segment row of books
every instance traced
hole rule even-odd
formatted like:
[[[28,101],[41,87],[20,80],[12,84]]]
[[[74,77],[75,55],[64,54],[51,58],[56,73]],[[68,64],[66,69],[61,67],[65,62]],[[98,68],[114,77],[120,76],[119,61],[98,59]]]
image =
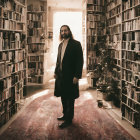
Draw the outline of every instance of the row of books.
[[[122,98],[122,102],[124,103],[131,109],[135,112],[139,112],[140,110],[140,104],[138,103],[137,103],[138,102],[137,99],[137,97],[136,97],[136,100],[137,102],[135,102],[134,100],[129,97],[128,99],[123,93]],[[131,92],[132,95],[130,96],[134,96],[135,94],[134,93],[135,92],[131,91],[132,93]],[[138,96],[138,100],[139,99],[139,94],[138,94],[135,95],[137,96]],[[129,91],[128,90],[128,92],[129,92]],[[128,95],[127,94],[127,96],[128,96]]]
[[[122,42],[122,49],[132,51],[140,52],[140,43],[132,42]]]
[[[121,18],[121,14],[118,15],[110,19],[108,19],[107,24],[109,26],[110,26],[117,24],[121,24],[121,20],[122,22]]]
[[[29,44],[28,47],[28,53],[37,53],[38,52],[43,53],[45,51],[44,44]]]
[[[41,24],[38,24],[37,26],[33,28],[29,28],[28,31],[27,35],[30,36],[37,36],[35,37],[39,36],[42,36],[43,32],[44,34],[44,29],[40,27],[42,27]],[[39,25],[39,26],[38,27],[38,25]]]
[[[126,31],[139,30],[140,28],[140,24],[139,24],[140,22],[140,18],[137,18],[137,19],[125,22],[122,23],[122,31]]]
[[[15,86],[17,83],[17,86],[20,88],[18,88],[19,90],[22,86],[23,87],[24,84],[23,81],[26,76],[25,73],[26,75],[25,71],[20,71],[17,73],[15,73],[11,75],[10,76],[0,80],[0,86],[1,84],[0,92],[1,94],[4,90],[5,92],[5,89],[8,89]]]
[[[25,12],[24,10],[24,14],[20,13],[15,11],[8,10],[4,10],[4,8],[2,8],[0,9],[1,11],[0,17],[5,19],[8,20],[12,20],[16,21],[25,22],[25,17],[26,19],[25,14],[24,16]]]
[[[19,82],[14,85],[14,92],[13,92],[12,88],[8,88],[4,90],[1,94],[0,102],[1,101],[6,100],[12,97],[15,99],[16,102],[17,100],[16,101],[17,97],[21,97],[19,96],[23,95],[23,92],[24,82],[22,81]],[[11,95],[13,94],[16,96]],[[19,100],[20,98],[17,99]],[[8,105],[7,108],[8,110]]]
[[[136,75],[138,74],[135,74],[131,71],[124,69],[122,71],[122,79],[131,83],[132,83],[133,86],[140,87],[140,80],[138,76]]]
[[[107,18],[111,18],[111,17],[116,15],[120,13],[121,13],[121,5],[120,5],[116,7],[111,10],[107,13]]]
[[[0,112],[0,126],[2,126],[8,121],[9,121],[10,118],[17,112],[17,108],[18,108],[16,103],[13,103],[11,107],[7,110],[6,111],[4,110]],[[4,109],[6,108],[2,106],[3,110]],[[5,101],[6,103],[8,102],[6,101]]]
[[[28,44],[33,43],[44,43],[44,39],[40,39],[42,38],[40,37],[30,36],[32,37],[27,37],[27,42]]]
[[[87,38],[88,44],[97,43],[102,43],[100,42],[104,41],[104,37],[102,36],[88,36]]]
[[[44,67],[43,62],[29,62],[28,64],[28,68],[43,69]]]
[[[28,82],[31,83],[39,83],[39,84],[43,83],[43,76],[37,75],[36,76],[28,77]]]
[[[87,5],[87,11],[99,12],[103,12],[104,11],[104,7],[96,5]]]
[[[110,35],[116,34],[120,34],[121,32],[121,25],[119,24],[120,25],[116,25],[112,27],[108,27],[107,29],[107,33]]]
[[[140,42],[140,32],[138,31],[135,31],[131,32],[123,33],[123,41],[134,41],[135,39],[136,42]]]
[[[87,22],[87,26],[88,30],[90,28],[95,28],[96,29],[102,27],[103,23],[101,22],[89,21]]]
[[[128,100],[133,99],[136,101],[140,103],[140,91],[135,91],[137,90],[133,87],[132,86],[132,85],[128,83],[129,84],[126,84],[127,93],[127,97],[130,99]],[[133,100],[133,102],[134,102],[134,101]],[[127,103],[128,103],[128,102],[127,101]],[[133,108],[134,108],[134,107],[133,106]]]
[[[44,55],[39,55],[41,56],[28,56],[28,62],[43,62],[44,60]]]
[[[109,11],[115,7],[121,4],[122,1],[120,0],[107,0],[106,4],[107,2],[107,11]]]
[[[131,109],[123,104],[122,107],[122,111],[123,117],[124,117],[128,120],[132,122],[133,126],[139,129],[140,128],[140,124],[139,117],[140,117],[138,113],[135,112]]]
[[[121,51],[116,49],[117,50],[113,50],[115,51],[115,57],[114,55],[115,59],[120,59],[121,61]]]
[[[122,3],[122,9],[125,10],[129,9],[129,8],[137,5],[140,4],[140,0],[127,0],[127,1]]]
[[[46,18],[46,14],[44,13],[28,13],[27,16],[27,20],[38,21],[45,22]]]
[[[36,7],[32,4],[31,4],[27,6],[27,10],[30,11],[45,11],[46,10],[46,6],[44,5],[39,5]]]
[[[140,70],[140,64],[135,63],[124,59],[122,61],[122,67],[132,71],[136,74],[139,74]]]
[[[17,72],[25,70],[25,62],[21,62],[13,64],[11,63],[6,64],[4,63],[0,63],[0,68],[1,66],[0,73],[0,78],[7,77],[14,73],[18,73]]]
[[[89,4],[100,5],[104,6],[104,0],[87,0],[87,4]]]
[[[25,50],[22,50],[18,51],[10,51],[6,52],[8,51],[0,52],[0,62],[3,61],[7,61],[12,62],[16,63],[14,62],[19,62],[25,59]]]
[[[29,77],[32,76],[30,77],[37,75],[43,75],[44,73],[44,69],[39,69],[31,68],[29,69],[28,70],[28,77]]]
[[[108,35],[106,39],[106,41],[108,41],[119,45],[120,46],[118,43],[120,43],[121,38],[121,34],[115,34],[113,35]]]
[[[96,28],[98,29],[94,28],[89,28],[91,29],[87,28],[87,36],[101,36],[105,35],[106,31],[105,33],[105,29],[101,28]]]
[[[122,13],[122,21],[129,20],[130,19],[134,19],[136,17],[135,14],[135,9],[131,9]]]
[[[94,14],[94,15],[90,13],[88,13],[87,16],[87,20],[90,21],[104,21],[105,19],[103,15],[99,14]]]
[[[135,52],[122,50],[122,57],[123,59],[127,59],[133,61],[140,61],[140,56],[139,52]]]
[[[21,23],[19,23],[15,21],[10,20],[0,19],[0,29],[11,30],[17,30],[15,31],[20,30],[25,31],[26,27],[25,29],[25,24]]]
[[[11,41],[20,41],[21,37],[22,38],[20,33],[15,33],[9,32],[3,31],[5,32],[0,32],[0,38],[5,39],[7,39]]]

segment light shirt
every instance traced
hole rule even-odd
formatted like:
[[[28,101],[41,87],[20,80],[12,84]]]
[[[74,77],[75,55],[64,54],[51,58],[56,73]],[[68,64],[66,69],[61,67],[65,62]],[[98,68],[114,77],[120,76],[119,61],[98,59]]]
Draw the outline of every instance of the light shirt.
[[[61,62],[62,62],[66,48],[69,40],[69,38],[62,41],[63,44],[62,44],[61,57]]]

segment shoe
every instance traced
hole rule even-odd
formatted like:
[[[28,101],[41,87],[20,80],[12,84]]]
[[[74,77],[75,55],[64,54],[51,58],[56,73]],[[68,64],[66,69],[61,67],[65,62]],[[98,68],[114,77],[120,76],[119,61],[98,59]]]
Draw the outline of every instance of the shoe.
[[[58,117],[57,120],[61,120],[59,121],[64,120],[65,120],[65,117],[63,115],[62,117]]]
[[[59,128],[62,129],[67,127],[71,125],[72,123],[72,121],[64,121],[63,123],[59,125]]]

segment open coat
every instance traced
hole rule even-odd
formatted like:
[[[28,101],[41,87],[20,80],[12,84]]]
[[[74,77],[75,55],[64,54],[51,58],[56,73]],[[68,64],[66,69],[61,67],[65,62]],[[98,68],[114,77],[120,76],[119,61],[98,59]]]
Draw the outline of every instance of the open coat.
[[[73,78],[75,77],[79,79],[80,79],[82,75],[83,61],[83,53],[82,48],[80,42],[77,41],[72,39],[69,39],[64,55],[62,62],[62,71],[60,70],[61,58],[61,52],[62,44],[61,42],[58,48],[58,52],[56,65],[55,72],[57,78],[56,78],[55,82],[55,86],[54,95],[58,97],[62,97],[68,99],[75,99],[79,97],[79,83],[75,84],[73,84]]]

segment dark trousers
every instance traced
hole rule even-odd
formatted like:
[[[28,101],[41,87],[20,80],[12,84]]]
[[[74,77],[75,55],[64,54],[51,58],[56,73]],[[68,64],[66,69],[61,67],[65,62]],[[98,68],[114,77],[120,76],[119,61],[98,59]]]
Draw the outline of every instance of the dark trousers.
[[[71,122],[74,116],[74,107],[75,99],[66,99],[61,97],[61,100],[63,108],[63,113],[66,121],[70,121]]]

